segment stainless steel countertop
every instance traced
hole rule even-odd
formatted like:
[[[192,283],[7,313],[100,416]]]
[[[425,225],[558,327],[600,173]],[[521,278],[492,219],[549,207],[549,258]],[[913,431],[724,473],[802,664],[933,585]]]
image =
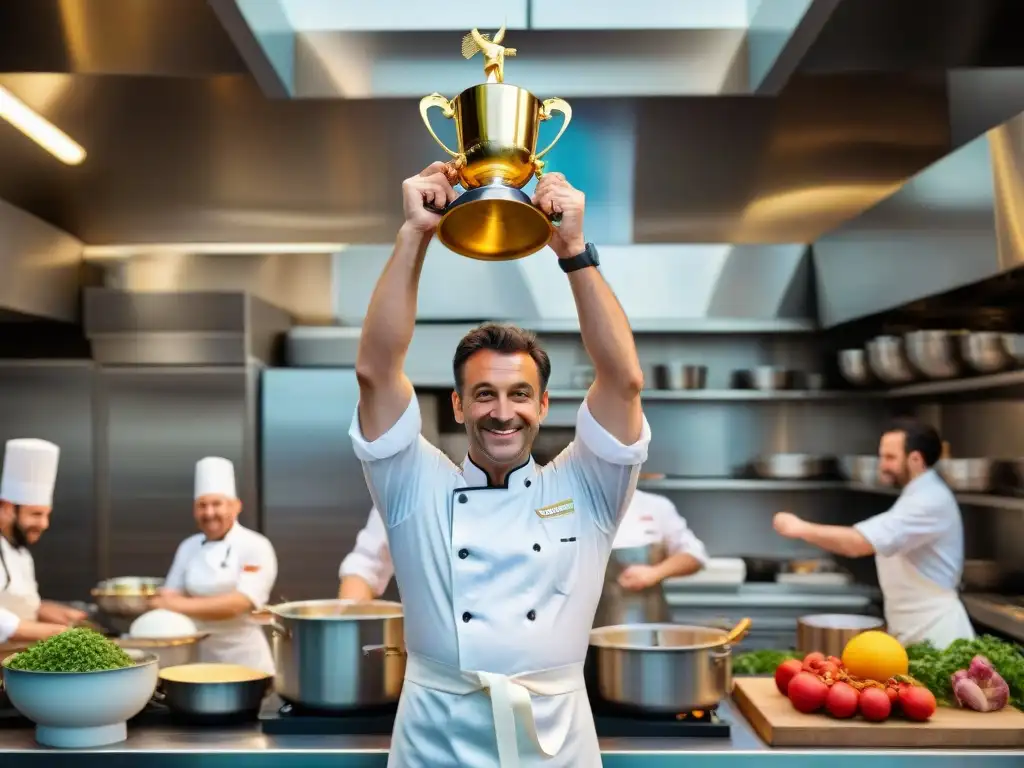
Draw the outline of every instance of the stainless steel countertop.
[[[91,750],[52,750],[36,745],[31,728],[0,730],[0,750],[5,768],[23,765],[46,766],[94,764],[106,768],[133,765],[215,768],[238,765],[243,754],[246,768],[297,766],[304,768],[384,768],[390,739],[384,736],[271,736],[263,734],[257,723],[230,728],[130,727],[127,742]],[[642,739],[617,738],[601,740],[604,768],[660,768],[669,766],[732,765],[741,762],[763,766],[766,760],[783,759],[787,768],[806,759],[808,766],[815,765],[826,754],[839,761],[830,768],[844,768],[869,754],[883,760],[886,768],[893,768],[926,759],[930,765],[966,766],[966,761],[982,759],[991,768],[1020,768],[1021,753],[1008,751],[824,750],[771,749],[758,738],[744,719],[725,702],[718,712],[733,724],[730,738]]]

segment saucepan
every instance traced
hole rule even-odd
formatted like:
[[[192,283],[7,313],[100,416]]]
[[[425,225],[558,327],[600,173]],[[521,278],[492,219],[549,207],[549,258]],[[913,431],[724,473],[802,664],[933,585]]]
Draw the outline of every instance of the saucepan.
[[[332,599],[293,602],[270,607],[274,658],[277,672],[275,682],[276,692],[286,703],[323,710],[349,710],[394,703],[398,700],[403,684],[407,658],[405,649],[403,610],[400,603],[381,600],[359,602]]]
[[[631,624],[597,628],[591,631],[587,668],[588,686],[605,702],[651,712],[683,713],[714,708],[732,692],[732,649],[749,631],[752,621],[745,617],[730,631],[710,627],[668,624]]]
[[[271,686],[273,676],[260,671],[233,664],[195,663],[166,667],[160,670],[157,693],[153,696],[156,701],[165,705],[174,713],[190,718],[256,717]]]

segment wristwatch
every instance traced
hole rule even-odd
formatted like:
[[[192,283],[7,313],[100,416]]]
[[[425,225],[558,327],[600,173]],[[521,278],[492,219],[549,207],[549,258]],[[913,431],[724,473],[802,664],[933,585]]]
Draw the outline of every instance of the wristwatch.
[[[559,259],[558,262],[563,272],[568,273],[591,266],[595,267],[599,266],[599,261],[597,249],[592,243],[588,242],[583,252],[570,258],[563,259]]]

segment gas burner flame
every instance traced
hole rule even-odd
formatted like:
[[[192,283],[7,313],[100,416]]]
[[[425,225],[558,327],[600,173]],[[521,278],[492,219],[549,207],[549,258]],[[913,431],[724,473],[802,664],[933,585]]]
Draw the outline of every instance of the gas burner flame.
[[[709,719],[713,718],[715,714],[715,710],[694,710],[690,712],[683,712],[675,714],[675,719],[678,721],[686,720],[691,718],[698,720]]]

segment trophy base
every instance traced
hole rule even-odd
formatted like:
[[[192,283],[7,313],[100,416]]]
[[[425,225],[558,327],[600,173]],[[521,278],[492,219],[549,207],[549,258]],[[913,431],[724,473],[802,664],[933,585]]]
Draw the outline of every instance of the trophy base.
[[[552,224],[546,215],[531,203],[530,198],[520,189],[499,184],[494,184],[468,190],[446,208],[437,228],[438,239],[453,252],[466,257],[486,261],[506,261],[526,257],[540,250],[548,244],[553,232]]]

